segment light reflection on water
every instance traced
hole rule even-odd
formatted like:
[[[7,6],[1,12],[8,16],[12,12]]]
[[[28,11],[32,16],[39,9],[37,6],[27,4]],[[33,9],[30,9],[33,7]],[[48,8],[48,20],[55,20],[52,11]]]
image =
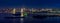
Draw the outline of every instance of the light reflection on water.
[[[8,15],[2,14],[4,15],[0,15],[0,23],[60,23],[60,17],[47,17],[43,19],[38,19],[30,17],[20,18],[16,18],[10,19],[12,18],[9,19],[8,17],[8,19],[3,17],[8,16],[9,16],[9,17],[13,15]]]
[[[19,19],[21,20],[21,23],[23,23],[23,18]]]

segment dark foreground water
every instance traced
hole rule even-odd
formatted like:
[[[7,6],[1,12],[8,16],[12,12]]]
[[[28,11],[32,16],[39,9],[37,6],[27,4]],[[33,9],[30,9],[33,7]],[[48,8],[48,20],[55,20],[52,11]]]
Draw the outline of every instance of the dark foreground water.
[[[43,19],[39,19],[30,17],[20,18],[4,18],[7,17],[13,17],[15,15],[7,14],[0,14],[0,23],[60,23],[60,17],[47,17]]]

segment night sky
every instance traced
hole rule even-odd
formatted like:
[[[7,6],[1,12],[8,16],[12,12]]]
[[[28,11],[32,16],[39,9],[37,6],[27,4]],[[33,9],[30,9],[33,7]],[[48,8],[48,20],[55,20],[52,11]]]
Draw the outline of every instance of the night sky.
[[[11,8],[15,7],[19,8],[17,7],[22,7],[23,4],[25,7],[32,8],[59,8],[60,6],[60,0],[0,0],[0,7],[4,8],[5,7],[13,7]]]

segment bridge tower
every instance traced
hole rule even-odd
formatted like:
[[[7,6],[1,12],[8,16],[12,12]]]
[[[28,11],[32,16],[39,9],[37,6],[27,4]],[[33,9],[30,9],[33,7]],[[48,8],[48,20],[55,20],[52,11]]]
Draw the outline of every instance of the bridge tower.
[[[21,17],[25,16],[23,14],[24,9],[22,7],[21,10]]]
[[[16,9],[14,8],[12,12],[14,15],[16,13]]]

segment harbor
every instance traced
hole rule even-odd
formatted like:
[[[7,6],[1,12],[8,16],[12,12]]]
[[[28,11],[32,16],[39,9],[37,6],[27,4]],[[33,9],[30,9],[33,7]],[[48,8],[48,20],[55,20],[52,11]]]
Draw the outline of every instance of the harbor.
[[[17,8],[13,8],[12,10],[0,13],[0,20],[1,22],[0,23],[4,23],[2,22],[7,23],[49,23],[54,22],[52,23],[57,23],[57,20],[59,23],[60,16],[59,11],[53,11],[50,9],[46,10],[48,9],[44,10],[46,9],[43,9],[39,11],[35,10],[36,9],[32,10],[31,8],[31,10],[23,8],[19,9],[19,11],[15,9]],[[10,13],[10,11],[11,11],[11,12]]]

